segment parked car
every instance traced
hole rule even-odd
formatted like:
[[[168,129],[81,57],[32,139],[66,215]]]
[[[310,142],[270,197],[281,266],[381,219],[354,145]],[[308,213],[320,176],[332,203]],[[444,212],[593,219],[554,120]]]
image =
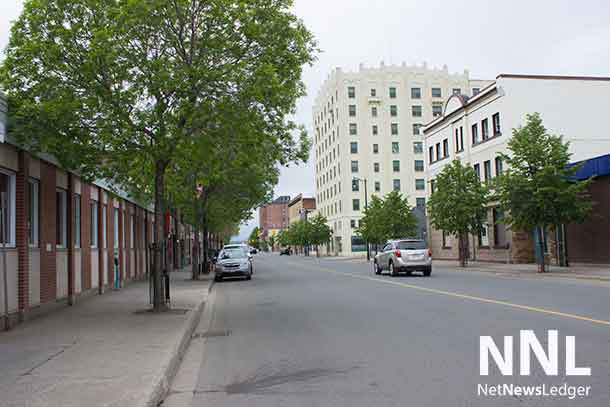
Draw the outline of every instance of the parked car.
[[[246,280],[251,280],[253,273],[253,266],[252,257],[244,247],[236,247],[224,249],[219,253],[215,268],[215,280],[218,281],[228,277],[245,277]]]
[[[379,253],[374,258],[373,266],[375,274],[380,274],[386,269],[391,276],[396,276],[403,271],[409,275],[414,271],[422,272],[424,276],[430,276],[432,269],[432,254],[425,241],[417,239],[402,239],[387,242]]]
[[[292,251],[290,247],[287,247],[280,250],[280,256],[283,255],[291,255],[292,253]]]

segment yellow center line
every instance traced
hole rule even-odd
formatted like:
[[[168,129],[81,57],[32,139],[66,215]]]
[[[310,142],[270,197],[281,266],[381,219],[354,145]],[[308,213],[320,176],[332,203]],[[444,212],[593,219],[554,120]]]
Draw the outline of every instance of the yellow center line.
[[[425,292],[448,296],[463,299],[485,303],[505,306],[507,307],[535,312],[594,323],[595,324],[610,326],[610,321],[597,319],[575,314],[567,313],[536,307],[512,303],[510,302],[475,296],[455,292],[436,289],[395,281],[343,272],[325,268],[319,267],[315,269],[325,272],[337,274],[357,279],[368,280],[412,289]],[[297,263],[292,263],[299,267],[306,268]]]

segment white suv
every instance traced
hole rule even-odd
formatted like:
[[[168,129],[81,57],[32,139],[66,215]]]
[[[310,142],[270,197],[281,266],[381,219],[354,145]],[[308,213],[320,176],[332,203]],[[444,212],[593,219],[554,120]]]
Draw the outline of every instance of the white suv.
[[[432,255],[431,251],[424,240],[410,239],[397,240],[389,241],[379,253],[375,256],[373,266],[375,274],[381,274],[383,270],[388,270],[391,276],[396,276],[401,272],[406,272],[408,276],[414,271],[421,271],[424,276],[430,276],[432,269]]]

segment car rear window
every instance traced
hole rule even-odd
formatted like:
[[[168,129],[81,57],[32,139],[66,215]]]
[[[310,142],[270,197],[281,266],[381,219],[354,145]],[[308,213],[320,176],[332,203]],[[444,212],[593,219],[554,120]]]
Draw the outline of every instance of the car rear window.
[[[426,249],[427,244],[423,241],[401,241],[396,243],[397,248],[401,250],[422,250]]]

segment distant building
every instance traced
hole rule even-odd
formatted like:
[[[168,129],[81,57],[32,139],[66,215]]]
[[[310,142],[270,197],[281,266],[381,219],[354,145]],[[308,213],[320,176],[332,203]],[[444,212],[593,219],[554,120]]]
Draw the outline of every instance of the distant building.
[[[608,169],[601,168],[609,162],[608,157],[598,157],[610,151],[610,141],[606,130],[606,115],[610,108],[610,78],[500,74],[493,83],[470,98],[460,94],[453,95],[447,100],[441,116],[424,127],[427,168],[428,195],[434,192],[434,178],[455,158],[474,168],[482,182],[489,182],[504,170],[499,154],[508,152],[507,146],[513,129],[525,124],[526,114],[538,112],[549,133],[562,135],[569,142],[573,162],[591,160],[591,174],[604,177],[595,182],[592,188],[594,201],[608,202]],[[487,225],[479,235],[470,237],[470,257],[478,260],[522,263],[535,261],[536,254],[533,232],[512,230],[502,222],[504,215],[497,206],[490,205]],[[602,218],[584,225],[567,226],[568,257],[572,257],[579,262],[609,262],[607,246],[609,239],[607,206],[598,205],[596,211],[606,211],[593,216]],[[457,239],[431,227],[428,235],[436,258],[458,259]],[[553,257],[553,241],[566,241],[563,228],[545,232],[545,255]],[[592,250],[599,244],[606,244],[601,248]],[[603,234],[600,228],[603,224],[606,228]]]
[[[291,196],[280,196],[270,203],[259,208],[259,227],[261,231],[261,235],[264,239],[280,230],[287,228],[289,224],[288,221],[288,205],[291,199]],[[276,231],[273,233],[269,233],[272,231]]]
[[[289,224],[295,223],[300,220],[307,219],[311,217],[316,208],[316,203],[315,198],[307,197],[303,197],[302,194],[299,194],[289,202],[288,206],[289,218]]]
[[[313,108],[316,193],[317,210],[329,219],[329,225],[333,231],[333,238],[329,247],[331,253],[340,255],[365,254],[366,246],[355,232],[365,208],[365,203],[373,194],[381,197],[394,190],[398,190],[409,199],[411,206],[424,208],[426,193],[425,170],[425,157],[421,127],[443,113],[443,105],[452,94],[474,95],[491,82],[470,79],[468,71],[455,74],[449,72],[446,66],[441,69],[431,69],[426,66],[383,66],[376,68],[366,68],[361,66],[358,72],[345,72],[339,69],[334,70],[319,91]],[[366,178],[369,197],[365,197],[364,182]],[[423,235],[426,228],[419,228],[419,233]]]

